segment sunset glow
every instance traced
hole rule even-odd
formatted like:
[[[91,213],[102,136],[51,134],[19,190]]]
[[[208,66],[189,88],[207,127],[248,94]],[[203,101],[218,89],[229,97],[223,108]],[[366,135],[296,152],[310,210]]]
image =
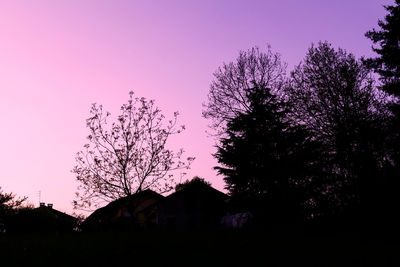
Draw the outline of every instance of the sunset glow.
[[[358,56],[371,56],[371,41],[364,37],[365,32],[375,27],[385,13],[383,6],[394,2],[386,0],[323,1],[319,0],[249,1],[78,1],[12,1],[0,0],[0,124],[1,162],[0,186],[5,191],[29,197],[29,202],[37,206],[39,202],[39,190],[42,202],[53,203],[56,209],[72,213],[72,202],[77,185],[72,169],[75,163],[75,154],[85,145],[87,135],[86,122],[92,102],[100,103],[116,117],[121,105],[127,101],[129,91],[133,90],[136,96],[154,99],[167,118],[172,118],[173,112],[179,111],[179,123],[186,125],[186,131],[170,140],[170,145],[175,148],[184,148],[187,156],[192,156],[196,159],[184,179],[189,179],[196,175],[204,178],[219,190],[223,190],[224,182],[212,168],[218,164],[212,155],[215,151],[214,140],[207,132],[209,122],[202,118],[202,105],[206,100],[214,71],[225,62],[234,61],[239,51],[258,46],[263,50],[269,43],[288,65],[288,72],[301,61],[311,43],[325,40]]]

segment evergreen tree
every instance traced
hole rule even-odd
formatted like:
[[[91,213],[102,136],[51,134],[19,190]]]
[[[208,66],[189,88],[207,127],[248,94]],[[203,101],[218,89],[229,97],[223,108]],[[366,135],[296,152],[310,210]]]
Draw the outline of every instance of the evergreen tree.
[[[379,57],[366,59],[365,62],[371,69],[378,73],[383,84],[382,89],[391,94],[400,96],[400,0],[396,0],[395,5],[389,6],[385,6],[385,8],[388,12],[384,20],[379,20],[378,24],[381,29],[379,30],[374,29],[366,33],[366,37],[372,40],[374,44],[378,45],[377,47],[373,47],[373,51],[377,53]]]
[[[305,188],[306,178],[311,168],[311,158],[316,156],[308,150],[312,142],[306,133],[299,128],[292,128],[287,119],[287,106],[266,88],[255,87],[245,96],[250,100],[249,111],[241,113],[227,124],[227,137],[222,139],[215,156],[222,166],[214,167],[225,177],[226,187],[234,199],[238,198],[244,203],[252,207],[260,207],[269,214],[269,220],[275,219],[279,221],[284,220],[288,221],[299,215],[300,206],[305,197],[300,193]]]
[[[380,187],[381,191],[380,198],[382,214],[381,220],[394,225],[398,224],[399,220],[393,214],[393,210],[397,209],[400,203],[400,199],[396,190],[400,185],[400,104],[399,100],[400,94],[400,0],[396,0],[394,5],[386,6],[387,14],[384,20],[378,20],[379,30],[374,29],[366,33],[366,37],[372,40],[374,44],[379,45],[372,50],[379,55],[375,58],[371,58],[363,60],[369,67],[377,73],[382,83],[382,89],[391,95],[390,109],[391,113],[390,121],[385,128],[385,137],[380,141],[385,145],[386,155],[386,160],[383,165],[384,173]]]

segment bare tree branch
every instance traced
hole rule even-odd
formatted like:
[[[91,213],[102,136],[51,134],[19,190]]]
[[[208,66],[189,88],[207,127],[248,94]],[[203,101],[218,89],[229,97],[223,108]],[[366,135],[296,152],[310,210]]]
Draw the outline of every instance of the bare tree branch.
[[[271,88],[276,93],[280,92],[286,83],[286,63],[282,62],[279,54],[273,53],[270,46],[268,46],[265,52],[256,47],[249,50],[240,52],[236,62],[225,64],[214,73],[214,79],[211,84],[207,103],[203,104],[203,117],[212,120],[210,127],[215,131],[216,135],[222,136],[225,133],[226,125],[229,120],[241,113],[249,111],[249,105],[250,101],[247,97],[253,88]]]
[[[178,134],[183,130],[184,126],[177,127],[178,112],[174,112],[174,118],[166,123],[164,122],[165,118],[160,109],[155,106],[153,100],[148,101],[144,98],[133,98],[133,92],[130,92],[129,102],[121,106],[121,114],[117,117],[117,121],[108,126],[109,112],[104,113],[102,105],[93,104],[90,112],[92,116],[86,121],[90,133],[87,138],[90,142],[84,146],[85,149],[77,153],[76,160],[77,164],[72,171],[80,183],[74,204],[75,208],[80,209],[95,208],[113,200],[149,189],[162,193],[169,191],[175,186],[174,174],[180,175],[179,171],[189,168],[194,158],[190,157],[183,161],[181,159],[183,153],[182,149],[176,152],[166,148],[167,139],[172,135]]]

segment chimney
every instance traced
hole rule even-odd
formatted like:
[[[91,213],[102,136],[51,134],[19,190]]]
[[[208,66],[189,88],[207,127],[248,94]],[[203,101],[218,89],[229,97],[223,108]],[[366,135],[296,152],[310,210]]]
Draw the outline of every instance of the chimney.
[[[49,203],[47,205],[48,208],[52,209],[53,208],[53,204]]]
[[[45,203],[44,202],[40,202],[40,207],[45,207]]]

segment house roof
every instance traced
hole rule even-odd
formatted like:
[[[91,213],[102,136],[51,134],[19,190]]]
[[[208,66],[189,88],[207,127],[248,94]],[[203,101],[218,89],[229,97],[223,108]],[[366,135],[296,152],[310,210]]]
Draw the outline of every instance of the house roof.
[[[229,199],[229,196],[216,189],[209,185],[201,183],[195,183],[197,184],[192,184],[167,196],[163,201],[162,203],[167,203],[172,200],[174,199],[178,199],[181,197],[187,198],[188,197],[200,198],[204,199],[205,198],[211,201],[214,200],[221,201],[225,201]]]
[[[190,185],[167,196],[165,200],[166,200],[177,197],[177,196],[182,195],[198,193],[205,193],[213,195],[218,198],[224,199],[225,200],[229,198],[229,196],[218,190],[209,185],[201,183],[196,183]]]
[[[75,223],[79,220],[75,217],[70,215],[63,212],[57,210],[52,207],[45,206],[41,206],[36,208],[33,210],[42,214],[48,214],[55,217],[58,220],[68,221],[71,223]]]
[[[148,189],[138,193],[128,196],[121,198],[111,202],[107,205],[94,211],[90,216],[86,218],[84,224],[90,223],[100,218],[106,217],[115,212],[122,206],[126,205],[128,203],[132,203],[144,200],[150,198],[162,199],[165,198],[161,195],[153,191]]]

